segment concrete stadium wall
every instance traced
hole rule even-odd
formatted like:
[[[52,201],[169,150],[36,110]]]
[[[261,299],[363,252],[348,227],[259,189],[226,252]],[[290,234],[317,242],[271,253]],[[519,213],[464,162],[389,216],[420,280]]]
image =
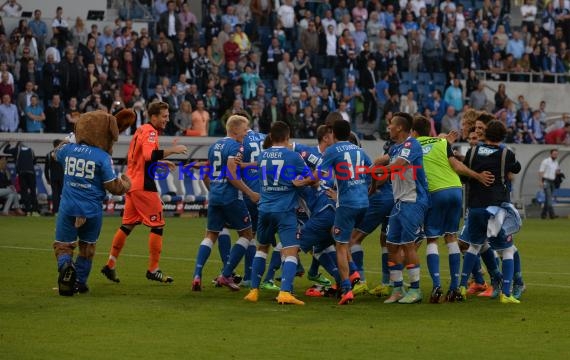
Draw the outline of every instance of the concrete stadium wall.
[[[513,150],[522,166],[522,170],[513,183],[513,192],[516,198],[521,199],[529,205],[539,189],[538,172],[541,160],[549,156],[549,151],[555,146],[541,145],[524,145],[510,144],[509,148]],[[34,134],[20,133],[14,134],[0,133],[0,144],[10,141],[13,145],[17,141],[21,141],[32,147],[37,157],[44,157],[52,148],[52,141],[59,136],[52,134]],[[187,145],[189,149],[189,157],[172,157],[183,161],[187,158],[196,159],[206,159],[208,147],[219,138],[178,137],[178,143]],[[568,177],[563,187],[570,187],[570,147],[558,147],[560,151],[559,159],[562,170]],[[128,150],[130,136],[120,136],[118,141],[114,148],[113,158],[117,160],[123,160]],[[381,154],[383,141],[362,141],[363,147],[368,155],[373,158]],[[160,137],[161,147],[167,147],[171,145],[175,137]],[[306,139],[295,140],[307,144],[315,144],[314,140]],[[462,145],[461,150],[464,155],[468,149],[467,145]]]

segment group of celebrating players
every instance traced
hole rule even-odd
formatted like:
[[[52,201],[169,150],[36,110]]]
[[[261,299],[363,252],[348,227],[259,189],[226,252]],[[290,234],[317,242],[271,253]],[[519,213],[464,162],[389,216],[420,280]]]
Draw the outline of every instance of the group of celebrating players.
[[[305,304],[295,296],[293,281],[303,271],[299,261],[299,250],[313,255],[307,278],[317,284],[304,293],[309,296],[336,296],[340,305],[349,304],[361,293],[387,297],[385,303],[417,304],[424,298],[420,289],[420,261],[417,251],[423,239],[427,239],[427,263],[434,287],[428,300],[432,303],[463,301],[469,293],[500,298],[500,303],[518,303],[524,288],[518,251],[513,243],[513,234],[520,230],[521,220],[510,201],[510,180],[521,168],[513,153],[501,143],[507,128],[490,114],[470,111],[463,118],[464,139],[473,131],[481,141],[469,150],[462,162],[450,148],[458,134],[429,138],[430,124],[426,118],[397,112],[388,125],[390,140],[384,145],[384,154],[373,160],[361,149],[349,123],[338,113],[331,113],[317,131],[317,145],[290,144],[290,129],[285,122],[274,122],[267,136],[252,131],[245,116],[234,114],[226,123],[227,136],[215,142],[209,149],[206,182],[209,187],[207,228],[198,250],[192,285],[193,292],[203,289],[202,271],[216,242],[224,265],[215,283],[235,291],[247,285],[250,289],[244,300],[258,302],[261,290],[276,290],[278,304]],[[120,282],[114,267],[131,229],[140,222],[150,227],[148,279],[172,283],[172,277],[164,275],[159,267],[164,220],[160,201],[149,166],[156,161],[164,162],[173,169],[175,165],[164,158],[172,154],[186,154],[187,148],[180,144],[161,151],[157,138],[168,120],[168,104],[156,102],[149,105],[150,122],[139,128],[133,137],[128,153],[127,176],[132,180],[128,190],[122,224],[114,236],[108,262],[101,271],[109,280]],[[82,243],[95,244],[101,228],[101,215],[88,219],[80,228],[72,226],[78,217],[86,217],[78,208],[62,206],[56,225],[66,232],[56,232],[56,245]],[[382,269],[381,285],[369,290],[364,274],[362,240],[381,225]],[[57,251],[60,295],[89,291],[86,282],[91,266],[77,266],[68,252],[64,259]],[[62,204],[70,199],[69,181],[84,181],[93,185],[90,189],[98,189],[97,196],[84,197],[93,201],[102,201],[104,182],[109,181],[108,162],[97,162],[96,174],[108,174],[89,179],[77,179],[66,173]],[[444,237],[449,256],[450,284],[445,297],[440,279],[438,237]],[[66,144],[56,151],[56,158],[65,164],[65,156],[88,156],[83,144]],[[465,186],[467,213],[459,242],[457,235],[462,214],[463,182]],[[243,258],[245,263],[244,279],[235,276],[234,271]],[[227,228],[236,230],[239,237],[232,247]],[[492,283],[486,284],[480,259],[485,265]],[[333,277],[334,283],[318,272],[320,265]],[[409,284],[403,282],[404,267],[408,270]],[[273,249],[268,268],[266,264],[271,245]],[[275,273],[280,267],[282,276],[276,280]]]

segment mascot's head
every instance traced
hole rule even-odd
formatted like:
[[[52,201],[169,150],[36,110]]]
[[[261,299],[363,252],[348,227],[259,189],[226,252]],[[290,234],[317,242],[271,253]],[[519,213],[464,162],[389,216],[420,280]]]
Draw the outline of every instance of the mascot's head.
[[[123,109],[114,116],[101,110],[89,112],[82,114],[76,123],[74,131],[77,143],[82,143],[101,148],[111,155],[113,145],[118,139],[118,135],[131,126],[135,120],[135,116],[134,112],[128,109]]]

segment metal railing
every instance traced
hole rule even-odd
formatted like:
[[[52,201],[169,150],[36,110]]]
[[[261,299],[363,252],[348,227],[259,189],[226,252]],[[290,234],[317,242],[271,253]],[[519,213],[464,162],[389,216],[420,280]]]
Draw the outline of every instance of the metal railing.
[[[519,82],[538,83],[547,83],[566,84],[570,78],[570,73],[556,73],[534,72],[498,72],[492,71],[476,70],[475,72],[480,80],[491,81]]]

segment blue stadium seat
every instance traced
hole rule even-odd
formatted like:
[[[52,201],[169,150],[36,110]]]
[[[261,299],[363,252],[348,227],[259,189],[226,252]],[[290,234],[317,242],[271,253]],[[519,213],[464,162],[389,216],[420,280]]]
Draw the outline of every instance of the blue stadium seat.
[[[418,82],[421,84],[426,84],[432,80],[432,76],[430,73],[424,72],[420,72],[418,75]]]
[[[36,195],[39,205],[48,204],[52,194],[51,187],[48,183],[44,175],[43,167],[39,165],[35,165],[34,171],[35,169],[36,185]]]
[[[158,191],[161,197],[162,201],[167,202],[177,202],[183,200],[182,196],[178,195],[178,191],[174,183],[174,178],[171,172],[163,179],[154,179],[157,186]],[[159,171],[161,170],[156,170]]]
[[[402,72],[402,81],[408,83],[412,83],[415,79],[416,81],[416,74],[409,72]]]
[[[198,201],[206,201],[207,199],[208,191],[200,177],[198,170],[194,170],[194,177],[188,176],[184,176],[179,180],[181,185],[182,191],[183,196],[186,203]]]

